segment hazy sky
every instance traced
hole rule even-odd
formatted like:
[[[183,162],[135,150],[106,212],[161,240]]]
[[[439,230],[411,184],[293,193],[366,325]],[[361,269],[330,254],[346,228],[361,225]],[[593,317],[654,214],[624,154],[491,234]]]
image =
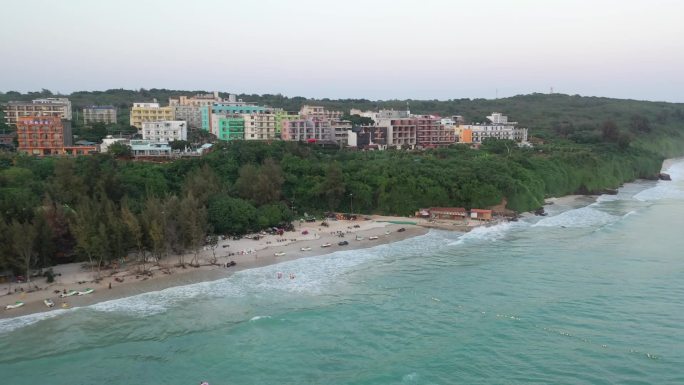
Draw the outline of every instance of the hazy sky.
[[[49,89],[55,91],[154,88],[218,90],[239,93],[281,93],[289,96],[330,97],[441,99],[485,97],[504,97],[522,93],[555,91],[562,93],[684,102],[684,0],[336,0],[257,0],[239,1],[223,0],[2,0],[0,30],[0,91]]]

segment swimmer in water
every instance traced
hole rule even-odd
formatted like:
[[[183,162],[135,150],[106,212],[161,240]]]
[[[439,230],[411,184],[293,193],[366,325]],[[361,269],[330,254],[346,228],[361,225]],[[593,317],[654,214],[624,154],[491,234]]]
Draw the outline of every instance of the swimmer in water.
[[[282,272],[277,272],[277,278],[280,279],[282,278],[283,274]]]

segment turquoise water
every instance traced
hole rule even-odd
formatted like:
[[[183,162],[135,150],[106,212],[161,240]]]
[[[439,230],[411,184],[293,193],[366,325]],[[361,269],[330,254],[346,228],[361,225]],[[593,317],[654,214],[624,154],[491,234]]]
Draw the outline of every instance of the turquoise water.
[[[0,321],[0,378],[3,384],[196,384],[204,380],[217,384],[683,384],[684,376],[684,161],[670,167],[674,182],[639,182],[626,185],[617,196],[601,196],[597,202],[585,201],[547,206],[549,214],[462,234],[437,231],[394,244],[309,258],[239,273],[218,281],[169,289],[87,307]],[[296,273],[296,280],[275,279],[277,271]]]

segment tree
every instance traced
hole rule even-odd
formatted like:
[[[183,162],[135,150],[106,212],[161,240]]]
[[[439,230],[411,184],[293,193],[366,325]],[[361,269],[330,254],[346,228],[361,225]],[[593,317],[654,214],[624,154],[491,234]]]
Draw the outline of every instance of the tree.
[[[617,142],[619,138],[620,134],[619,129],[617,125],[614,121],[605,121],[601,127],[601,133],[603,141],[608,142]]]
[[[336,210],[339,207],[340,203],[344,197],[345,190],[345,186],[343,173],[339,163],[335,161],[327,168],[325,180],[321,187],[322,191],[321,192],[325,197],[328,204],[328,209],[332,211]]]
[[[116,158],[130,158],[132,155],[132,148],[128,145],[120,142],[116,142],[107,147],[107,152]]]
[[[217,233],[222,234],[242,234],[252,230],[256,227],[253,222],[256,216],[256,209],[247,201],[237,198],[233,198],[225,194],[220,194],[212,199],[208,207],[208,215],[209,221]]]
[[[218,246],[219,236],[215,234],[210,234],[207,238],[207,244],[210,248],[212,252],[212,258],[210,262],[211,264],[215,264],[217,263],[216,250]]]
[[[191,194],[198,199],[200,204],[206,206],[212,196],[218,193],[222,188],[220,180],[214,171],[206,164],[197,170],[189,172],[186,176],[181,189],[183,194],[186,195]]]
[[[101,238],[99,231],[100,223],[98,215],[99,213],[97,205],[91,198],[86,197],[82,199],[80,203],[75,210],[75,214],[72,218],[70,228],[76,240],[76,248],[79,252],[87,257],[92,271],[94,272],[95,263],[94,258],[98,253],[102,252],[105,240]]]
[[[166,225],[166,219],[164,211],[164,206],[160,199],[152,196],[149,196],[146,201],[142,214],[144,227],[144,231],[147,236],[148,246],[151,251],[153,256],[157,262],[165,255],[166,235],[165,231]]]
[[[252,164],[247,164],[241,167],[239,171],[239,176],[236,181],[235,186],[239,196],[245,199],[249,199],[258,206],[279,200],[281,196],[281,190],[284,179],[282,169],[270,158],[266,158],[260,168]]]
[[[168,143],[172,150],[186,151],[185,150],[190,147],[190,143],[188,141],[184,140],[175,140]]]
[[[198,257],[200,249],[203,244],[208,228],[206,207],[200,204],[198,199],[191,194],[187,194],[180,203],[180,228],[183,239],[183,245],[186,250],[189,249],[193,251],[193,259],[190,264],[198,267],[199,263]],[[182,260],[178,262],[183,263]]]
[[[147,258],[144,240],[145,239],[143,229],[137,217],[129,208],[127,202],[124,202],[121,206],[121,216],[123,223],[127,229],[127,233],[136,249],[137,253],[137,258],[140,262],[142,267],[142,271],[147,271],[146,266]]]
[[[11,224],[10,230],[12,234],[12,243],[14,250],[21,260],[25,270],[27,287],[30,287],[30,270],[34,263],[34,259],[36,254],[35,246],[35,242],[37,234],[34,225],[28,221],[24,222],[13,220]]]

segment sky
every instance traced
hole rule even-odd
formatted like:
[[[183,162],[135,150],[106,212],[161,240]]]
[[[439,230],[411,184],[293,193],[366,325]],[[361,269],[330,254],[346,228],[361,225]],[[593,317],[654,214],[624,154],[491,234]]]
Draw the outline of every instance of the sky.
[[[158,88],[268,94],[322,98],[423,99],[492,98],[539,92],[549,92],[661,101],[684,102],[684,1],[680,0],[312,0],[2,0],[0,30],[0,91],[35,91],[44,88],[64,93],[80,90]]]

